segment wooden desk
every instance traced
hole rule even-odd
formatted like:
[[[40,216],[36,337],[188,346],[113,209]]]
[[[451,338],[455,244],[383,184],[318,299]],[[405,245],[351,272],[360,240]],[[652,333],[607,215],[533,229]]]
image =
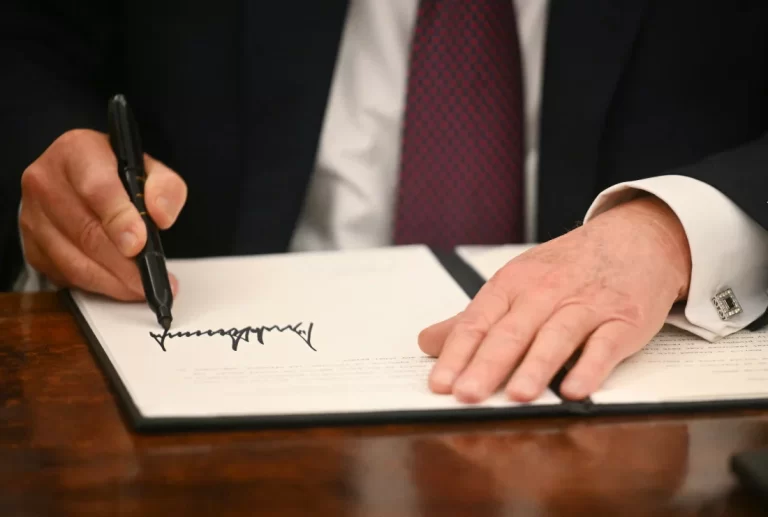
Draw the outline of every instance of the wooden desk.
[[[768,412],[751,412],[666,416],[662,418],[562,419],[373,427],[318,428],[301,430],[152,435],[136,435],[126,427],[113,397],[73,321],[54,295],[4,295],[0,295],[0,512],[1,516],[133,515],[233,515],[421,516],[656,515],[759,515],[759,503],[737,486],[727,466],[731,452],[768,445]]]

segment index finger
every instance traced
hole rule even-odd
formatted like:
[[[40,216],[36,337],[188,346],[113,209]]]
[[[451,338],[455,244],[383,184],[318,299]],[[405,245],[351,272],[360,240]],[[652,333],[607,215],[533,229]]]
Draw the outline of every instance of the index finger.
[[[116,159],[105,135],[93,133],[76,141],[67,154],[64,169],[67,177],[75,192],[100,221],[109,238],[125,256],[133,256],[142,248],[146,239],[146,227],[120,179]]]
[[[511,304],[510,296],[498,284],[496,280],[492,278],[483,286],[464,312],[458,316],[456,323],[446,340],[441,353],[429,377],[429,383],[432,390],[439,393],[450,393],[456,379],[469,362],[479,345],[485,337],[492,326],[498,321],[509,311]]]

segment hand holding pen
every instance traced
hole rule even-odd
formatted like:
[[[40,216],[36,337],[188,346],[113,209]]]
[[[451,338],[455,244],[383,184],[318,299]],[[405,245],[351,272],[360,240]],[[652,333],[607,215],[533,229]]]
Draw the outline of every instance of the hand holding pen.
[[[121,182],[117,169],[117,161],[107,135],[95,131],[79,129],[63,133],[23,172],[20,224],[25,256],[29,264],[59,287],[74,287],[120,300],[135,301],[146,299],[135,257],[145,246],[147,235],[146,225]],[[167,229],[174,223],[186,200],[187,190],[185,183],[175,172],[148,155],[143,155],[147,174],[144,195],[147,212],[160,229]],[[175,289],[176,280],[171,276],[171,286]]]

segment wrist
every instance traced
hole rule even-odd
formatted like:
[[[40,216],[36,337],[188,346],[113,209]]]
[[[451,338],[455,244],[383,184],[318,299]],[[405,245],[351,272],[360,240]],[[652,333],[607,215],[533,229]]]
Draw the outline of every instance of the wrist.
[[[689,289],[692,266],[690,248],[685,230],[676,214],[663,200],[651,195],[644,195],[621,204],[607,211],[606,213],[617,211],[617,215],[630,219],[630,224],[646,237],[637,241],[639,245],[651,245],[654,249],[654,254],[666,265],[670,275],[670,280],[676,288],[676,301],[681,301],[687,298]]]

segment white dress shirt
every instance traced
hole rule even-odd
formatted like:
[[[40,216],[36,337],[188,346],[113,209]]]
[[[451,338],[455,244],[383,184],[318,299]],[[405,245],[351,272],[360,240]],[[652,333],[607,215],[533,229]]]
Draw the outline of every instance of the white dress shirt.
[[[321,136],[316,167],[302,214],[291,245],[291,251],[301,251],[390,246],[398,172],[401,124],[404,108],[410,40],[415,25],[418,0],[351,0]],[[698,180],[679,176],[663,176],[617,185],[601,193],[585,216],[585,222],[598,213],[642,191],[651,193],[669,204],[683,224],[691,247],[693,266],[689,298],[685,305],[674,310],[668,321],[709,339],[725,336],[748,325],[768,306],[767,285],[768,233],[717,190]],[[526,241],[536,242],[536,201],[538,153],[538,129],[544,47],[548,2],[544,0],[515,0],[524,74],[526,156],[525,165]],[[732,287],[744,312],[727,321],[720,320],[710,298],[726,287]],[[28,266],[18,285],[23,290],[41,289],[40,277]]]
[[[416,19],[418,0],[352,0],[343,36],[320,141],[317,164],[310,186],[304,210],[292,243],[292,251],[390,246],[398,174],[401,123],[404,110],[410,43]],[[585,216],[585,222],[607,208],[642,191],[649,192],[666,202],[682,221],[691,247],[693,267],[689,298],[685,305],[674,310],[668,321],[709,339],[725,336],[747,325],[768,307],[767,285],[768,233],[717,190],[695,179],[678,176],[662,176],[614,186],[601,194]],[[536,205],[539,120],[543,58],[548,4],[547,0],[515,0],[524,74],[525,132],[526,240],[536,242]],[[710,298],[726,287],[731,286],[744,311],[726,322],[720,319]]]

